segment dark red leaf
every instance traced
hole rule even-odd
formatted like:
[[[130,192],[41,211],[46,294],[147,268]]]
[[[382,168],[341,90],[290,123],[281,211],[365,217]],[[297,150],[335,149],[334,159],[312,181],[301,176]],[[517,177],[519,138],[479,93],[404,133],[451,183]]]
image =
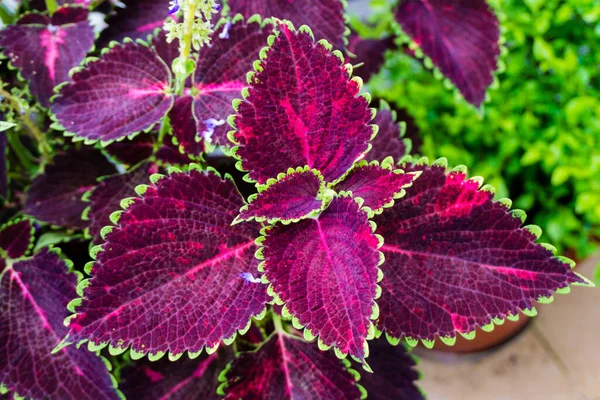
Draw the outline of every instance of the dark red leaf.
[[[230,15],[240,13],[247,19],[256,14],[260,15],[264,18],[274,17],[291,21],[297,27],[304,25],[310,26],[314,33],[317,40],[324,39],[331,43],[336,48],[341,50],[345,48],[345,36],[348,32],[345,23],[345,2],[338,0],[287,0],[283,1],[261,0],[228,0],[227,3],[230,8]]]
[[[51,16],[35,13],[26,14],[14,25],[9,26],[0,31],[0,46],[4,47],[4,55],[8,57],[12,65],[19,69],[23,77],[30,81],[29,90],[39,101],[42,106],[47,107],[51,104],[49,100],[53,93],[53,88],[60,83],[69,80],[69,71],[80,63],[94,44],[94,31],[88,20],[88,10],[81,7],[61,7]]]
[[[88,220],[88,229],[94,244],[98,244],[102,243],[101,230],[106,226],[111,225],[110,216],[113,212],[120,210],[120,204],[123,199],[137,195],[135,189],[138,185],[147,183],[151,174],[157,172],[156,166],[151,163],[145,163],[126,173],[109,176],[102,180],[90,193],[89,198],[90,206],[84,213]]]
[[[202,356],[197,359],[191,359],[185,356],[174,362],[166,358],[155,362],[147,360],[139,360],[121,370],[121,382],[119,386],[127,399],[148,400],[189,400],[193,399],[216,400],[221,397],[217,395],[218,377],[232,357],[231,352],[220,352],[210,355]]]
[[[397,110],[392,110],[386,101],[382,100],[376,116],[373,121],[379,128],[377,135],[371,142],[372,147],[365,157],[369,161],[377,160],[381,162],[387,157],[392,157],[396,162],[404,156],[408,154],[412,149],[418,152],[418,149],[413,149],[411,138],[418,135],[418,129],[413,119],[406,112],[400,111],[400,119],[397,118]],[[408,131],[412,136],[406,137]]]
[[[172,128],[172,133],[177,143],[185,153],[195,158],[200,158],[205,150],[204,139],[198,135],[197,125],[192,112],[193,97],[188,95],[177,97],[173,107],[169,113],[169,117]]]
[[[154,150],[154,144],[157,139],[155,136],[156,132],[148,134],[141,134],[136,136],[132,139],[127,139],[112,143],[104,148],[106,152],[110,157],[119,162],[128,165],[135,165],[150,158],[153,154]]]
[[[421,175],[407,191],[407,195],[374,219],[378,226],[377,232],[384,237],[385,245],[381,248],[387,259],[381,267],[385,277],[381,284],[384,293],[378,301],[381,311],[377,326],[391,338],[407,337],[409,343],[415,344],[417,339],[423,339],[426,345],[432,345],[436,335],[446,342],[453,342],[457,332],[470,337],[477,326],[492,330],[493,322],[500,323],[507,317],[514,318],[522,310],[531,315],[535,313],[534,301],[548,301],[554,291],[567,292],[569,284],[588,284],[586,280],[571,270],[572,261],[561,257],[554,257],[550,247],[534,243],[541,232],[538,227],[521,227],[526,215],[520,210],[510,211],[506,201],[494,201],[492,187],[486,186],[480,190],[481,179],[474,178],[467,180],[464,167],[447,172],[442,162],[429,166],[407,161],[399,166],[408,171],[422,171]]]
[[[226,372],[224,384],[218,389],[224,393],[227,400],[240,399],[279,399],[283,400],[302,399],[321,399],[325,400],[352,399],[361,399],[361,392],[354,379],[359,374],[353,371],[354,375],[347,369],[343,362],[337,359],[332,352],[326,352],[320,351],[315,343],[308,343],[299,338],[283,332],[276,332],[255,351],[242,353],[231,363]]]
[[[324,188],[323,178],[318,171],[300,167],[295,170],[290,168],[286,173],[282,173],[275,179],[270,179],[265,186],[260,186],[258,194],[251,195],[249,199],[250,203],[242,208],[236,221],[248,221],[254,219],[260,222],[267,220],[270,224],[280,220],[287,221],[297,221],[319,211],[322,205],[322,200],[317,197]]]
[[[163,139],[163,144],[156,151],[153,158],[160,166],[186,166],[194,160],[189,156],[185,154],[182,154],[182,150],[179,145],[175,144],[178,142],[172,135],[165,135]]]
[[[8,174],[7,176],[8,164],[7,155],[8,151],[7,132],[5,131],[0,131],[0,199],[6,199],[8,195]]]
[[[97,177],[114,174],[117,170],[99,151],[85,146],[81,150],[71,149],[65,153],[57,155],[51,163],[45,167],[45,171],[34,179],[32,184],[27,191],[27,197],[24,209],[25,213],[43,222],[70,228],[86,228],[86,223],[81,218],[82,212],[86,208],[86,204],[82,199],[83,194],[92,188],[97,184]]]
[[[158,55],[165,63],[170,69],[175,58],[179,57],[179,40],[175,38],[171,43],[167,42],[167,37],[166,32],[163,28],[156,33],[152,37],[150,43]]]
[[[62,322],[68,313],[67,304],[76,296],[75,287],[78,279],[74,273],[69,273],[67,264],[53,250],[43,249],[33,258],[16,262],[4,268],[0,274],[0,381],[11,393],[28,398],[42,399],[46,398],[70,400],[91,399],[119,399],[103,360],[87,350],[73,347],[63,349],[54,354],[50,353],[67,331]]]
[[[163,26],[164,22],[168,15],[170,0],[129,0],[124,2],[126,7],[123,9],[118,9],[115,15],[107,19],[108,28],[101,33],[100,41],[104,46],[113,40],[121,42],[124,38],[139,39],[146,39],[148,35],[153,33],[155,29]]]
[[[403,30],[442,73],[451,80],[469,103],[480,106],[484,99],[486,90],[493,81],[493,73],[497,68],[497,61],[500,53],[498,20],[486,0],[402,0],[396,11],[396,18]]]
[[[217,145],[230,145],[227,135],[228,126],[226,122],[228,116],[234,113],[232,105],[233,100],[240,97],[241,90],[247,87],[246,74],[252,70],[252,63],[259,58],[259,50],[267,45],[267,39],[273,30],[273,26],[254,18],[245,23],[238,18],[234,18],[229,24],[223,21],[216,29],[211,42],[211,46],[205,46],[200,50],[194,80],[195,87],[198,92],[195,96],[194,105],[194,115],[198,124],[197,131],[200,137],[206,141]]]
[[[127,42],[122,45],[116,45],[98,59],[90,62],[72,77],[73,82],[62,86],[57,97],[53,100],[52,111],[58,123],[55,127],[66,130],[65,135],[73,135],[88,142],[101,141],[105,143],[131,136],[141,131],[150,129],[166,114],[173,104],[173,95],[168,93],[171,79],[170,70],[151,48],[137,43]]]
[[[370,350],[369,363],[374,373],[362,374],[360,384],[367,392],[367,398],[381,400],[424,400],[425,396],[415,383],[419,378],[419,374],[415,368],[416,364],[415,360],[408,352],[404,345],[392,346],[384,340],[376,340],[370,343]]]
[[[357,57],[347,57],[345,61],[353,65],[363,64],[354,69],[354,74],[362,78],[366,82],[374,75],[378,73],[384,63],[386,50],[393,50],[396,48],[394,36],[382,39],[363,39],[357,33],[352,32],[350,36],[348,47],[349,51]]]
[[[250,80],[252,86],[247,93],[243,93],[246,100],[239,102],[234,123],[238,130],[232,133],[232,139],[240,146],[236,148],[237,156],[242,159],[241,167],[248,171],[250,178],[262,183],[288,169],[307,165],[320,171],[328,183],[342,176],[362,154],[368,150],[368,143],[373,133],[373,127],[368,125],[373,116],[365,97],[357,96],[361,86],[359,78],[351,80],[348,72],[342,65],[339,52],[330,53],[323,43],[315,44],[309,30],[293,31],[285,24],[281,24],[268,52],[260,54],[264,61]]]
[[[354,166],[342,180],[332,188],[339,193],[344,192],[349,193],[355,198],[360,198],[364,201],[363,206],[370,215],[381,213],[384,208],[390,207],[394,204],[394,200],[402,197],[405,193],[404,188],[411,185],[415,177],[415,174],[405,173],[400,169],[394,169],[393,162],[385,162],[380,166],[378,161],[369,162],[362,160]]]
[[[15,259],[25,256],[29,251],[33,245],[34,234],[35,230],[30,220],[26,219],[18,219],[9,222],[0,227],[0,253],[5,252],[8,258]]]
[[[94,276],[85,285],[81,302],[69,324],[71,330],[64,343],[80,343],[87,340],[98,346],[108,344],[122,351],[131,345],[133,356],[148,353],[155,358],[168,351],[176,357],[186,351],[197,353],[205,347],[212,351],[223,339],[227,342],[239,331],[250,327],[250,318],[265,312],[266,286],[247,281],[242,275],[256,271],[257,263],[255,258],[257,226],[253,224],[230,225],[244,203],[233,182],[210,172],[200,172],[194,166],[189,173],[173,172],[169,177],[153,176],[154,185],[138,187],[137,192],[143,193],[142,198],[128,199],[122,203],[127,210],[110,218],[119,225],[105,236],[105,244],[91,251],[98,261],[85,269]]]
[[[378,238],[373,234],[366,212],[360,210],[358,204],[349,197],[335,197],[327,209],[316,219],[306,219],[292,225],[279,225],[267,228],[262,250],[260,254],[264,259],[259,268],[264,270],[266,279],[271,282],[270,289],[279,305],[285,303],[284,316],[288,313],[294,316],[295,326],[306,326],[308,337],[319,336],[320,347],[334,346],[340,357],[348,353],[362,361],[366,356],[366,340],[372,325],[370,318],[377,315],[375,300],[380,259]]]
[[[173,143],[174,141],[171,135],[164,135],[162,146],[158,146],[157,143],[159,136],[158,132],[151,132],[148,134],[141,134],[136,136],[130,140],[126,139],[119,142],[113,142],[105,148],[106,153],[112,158],[121,163],[128,165],[135,165],[146,160],[153,160],[160,164],[175,165],[186,165],[191,162],[191,159],[179,151],[179,146]]]

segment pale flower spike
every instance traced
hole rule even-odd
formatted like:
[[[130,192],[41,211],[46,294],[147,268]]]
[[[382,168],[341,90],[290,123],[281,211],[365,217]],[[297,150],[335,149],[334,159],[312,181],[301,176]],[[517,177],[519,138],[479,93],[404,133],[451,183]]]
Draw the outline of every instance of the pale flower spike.
[[[175,20],[170,18],[165,21],[164,25],[164,29],[167,33],[167,41],[171,42],[177,38],[180,43],[180,53],[183,53],[187,43],[191,41],[191,47],[196,51],[205,45],[210,44],[210,37],[213,32],[214,25],[211,22],[213,14],[218,13],[221,8],[219,4],[214,0],[175,0],[170,3],[169,15],[182,11],[183,19]],[[190,17],[193,17],[193,21],[189,21]]]

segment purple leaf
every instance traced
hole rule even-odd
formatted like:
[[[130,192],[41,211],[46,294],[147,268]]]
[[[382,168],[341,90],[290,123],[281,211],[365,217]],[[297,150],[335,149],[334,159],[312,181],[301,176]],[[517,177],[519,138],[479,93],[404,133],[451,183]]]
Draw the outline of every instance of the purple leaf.
[[[220,398],[217,394],[218,376],[232,356],[229,352],[220,352],[210,355],[202,356],[197,359],[191,359],[185,356],[174,362],[166,358],[155,362],[147,360],[139,360],[121,370],[122,381],[119,387],[127,398],[141,400],[159,400],[163,399],[176,400],[196,399],[211,400],[216,400]]]
[[[32,184],[27,191],[27,197],[24,209],[25,213],[43,222],[70,228],[86,228],[86,223],[81,218],[82,212],[86,208],[86,204],[82,199],[83,194],[95,186],[99,177],[116,173],[114,166],[97,150],[84,146],[81,150],[71,149],[65,153],[57,155],[51,163],[45,167],[45,171],[34,179]]]
[[[25,256],[33,246],[34,234],[35,230],[30,220],[26,219],[18,219],[9,222],[0,227],[0,253],[5,252],[8,258],[15,259]]]
[[[0,198],[5,200],[8,196],[8,177],[7,173],[8,169],[8,162],[7,158],[8,148],[8,140],[6,131],[0,131]]]
[[[300,167],[295,170],[290,168],[286,174],[282,173],[275,179],[270,179],[265,186],[260,186],[258,194],[251,195],[249,199],[250,203],[241,209],[236,221],[248,221],[254,219],[259,222],[266,220],[271,224],[278,220],[289,221],[298,221],[320,210],[322,205],[322,200],[316,197],[324,188],[323,178],[318,171]]]
[[[76,296],[75,287],[77,283],[77,276],[73,273],[69,273],[67,264],[52,250],[42,249],[35,257],[10,264],[0,272],[0,381],[11,393],[28,398],[40,399],[45,398],[76,400],[87,398],[98,399],[119,399],[103,360],[87,350],[72,347],[50,354],[67,331],[63,324],[69,301]]]
[[[439,336],[446,343],[453,343],[457,332],[471,338],[477,326],[489,329],[506,318],[516,318],[521,309],[528,315],[535,315],[534,301],[549,301],[554,291],[566,292],[570,284],[588,284],[587,280],[571,270],[572,261],[562,257],[554,257],[551,245],[534,244],[541,231],[535,226],[521,227],[526,215],[520,210],[509,211],[509,201],[493,201],[493,189],[489,185],[479,189],[482,179],[478,178],[466,179],[465,167],[447,172],[443,160],[430,166],[408,160],[399,166],[407,171],[422,171],[421,175],[407,191],[407,195],[374,219],[386,244],[381,248],[387,261],[381,266],[385,277],[381,285],[383,293],[378,302],[381,312],[376,325],[391,338],[406,337],[413,346],[417,339],[423,339],[426,345],[432,345],[435,337]]]
[[[153,35],[150,42],[152,46],[158,55],[165,63],[170,69],[173,62],[179,55],[179,41],[176,37],[171,43],[167,42],[166,30],[162,29]]]
[[[500,53],[498,20],[486,0],[402,0],[396,12],[396,18],[402,29],[442,73],[456,86],[467,101],[476,106],[480,106],[484,99],[486,90],[493,81],[493,73],[497,68],[497,61]]]
[[[411,138],[405,138],[405,132],[409,129],[412,135],[418,135],[418,129],[412,118],[405,112],[400,111],[400,123],[397,122],[397,111],[391,109],[387,102],[382,100],[376,116],[373,121],[379,128],[377,135],[371,142],[372,147],[365,157],[369,161],[377,160],[381,162],[387,157],[392,157],[395,161],[399,160],[410,152],[412,148]]]
[[[283,400],[302,399],[361,399],[361,391],[355,380],[358,375],[357,371],[349,371],[342,361],[338,360],[332,352],[320,351],[315,343],[308,343],[299,338],[283,332],[275,332],[255,351],[242,353],[229,365],[224,377],[225,381],[219,388],[227,400],[240,399],[279,399]]]
[[[285,304],[284,315],[289,312],[295,319],[295,326],[306,326],[308,337],[319,336],[320,347],[335,346],[337,354],[342,357],[348,353],[362,361],[367,355],[366,339],[372,326],[370,318],[377,315],[375,300],[380,259],[379,240],[373,233],[366,212],[360,210],[358,204],[349,197],[335,197],[325,211],[316,219],[307,219],[291,225],[279,225],[267,228],[260,256],[265,257],[258,270],[264,269],[266,279],[271,282],[269,290],[273,293],[278,304]]]
[[[357,33],[352,32],[350,36],[348,47],[349,51],[357,57],[347,57],[345,61],[353,65],[364,64],[354,69],[354,73],[362,78],[366,82],[374,75],[378,73],[385,61],[385,54],[387,50],[393,50],[396,48],[394,36],[382,39],[363,39]]]
[[[113,40],[121,42],[124,38],[139,39],[144,40],[158,28],[162,27],[168,15],[170,0],[130,0],[125,2],[125,8],[117,10],[116,15],[112,16],[107,19],[108,28],[101,33],[100,42],[104,46]]]
[[[424,400],[425,396],[415,383],[419,378],[419,374],[415,368],[416,362],[408,352],[404,345],[392,346],[384,340],[376,340],[370,343],[370,350],[369,363],[374,373],[362,374],[360,383],[368,393],[368,398],[380,400]]]
[[[240,97],[241,90],[247,87],[246,74],[252,70],[252,63],[259,58],[259,50],[267,45],[267,39],[274,29],[270,23],[258,21],[254,18],[245,23],[238,18],[234,18],[231,23],[223,23],[216,28],[210,46],[206,46],[200,49],[194,80],[195,87],[198,92],[195,97],[194,104],[194,115],[198,124],[197,131],[201,138],[212,144],[226,146],[231,144],[227,137],[228,126],[226,122],[228,116],[234,113],[232,105],[233,100]]]
[[[155,160],[158,164],[179,165],[186,165],[191,162],[191,159],[179,151],[179,147],[173,143],[173,137],[169,135],[164,136],[162,146],[157,146],[158,136],[158,132],[152,132],[149,134],[143,134],[135,136],[132,140],[125,139],[119,142],[113,142],[105,148],[106,153],[112,158],[121,163],[128,165],[135,165],[146,160]]]
[[[163,144],[156,151],[154,155],[153,159],[155,159],[156,163],[162,166],[186,166],[194,160],[189,156],[185,154],[182,154],[181,148],[176,144],[177,142],[173,136],[169,135],[165,135],[163,139]]]
[[[246,19],[256,14],[266,18],[275,18],[288,20],[296,26],[307,25],[311,27],[317,40],[324,39],[331,43],[336,48],[341,50],[345,48],[347,29],[345,23],[345,3],[339,0],[286,0],[282,1],[260,0],[230,0],[226,2],[230,8],[230,15],[241,13]]]
[[[315,44],[308,27],[295,32],[287,24],[281,24],[271,47],[261,54],[261,65],[249,80],[252,86],[247,93],[242,93],[246,99],[237,103],[237,114],[233,123],[238,130],[231,133],[232,139],[240,146],[236,148],[237,156],[242,159],[241,167],[249,172],[250,178],[262,184],[279,173],[288,169],[307,165],[320,171],[328,183],[340,177],[368,150],[368,143],[375,129],[368,124],[373,116],[366,97],[357,96],[361,85],[360,78],[350,79],[348,71],[340,62],[341,54],[337,51],[332,54],[323,42]]]
[[[63,7],[56,10],[52,17],[35,13],[26,14],[14,25],[9,26],[0,31],[0,46],[4,47],[4,55],[8,57],[12,65],[19,69],[23,77],[31,82],[29,86],[31,92],[39,101],[44,108],[50,105],[49,99],[53,94],[53,89],[57,84],[69,80],[69,71],[80,63],[94,44],[94,34],[92,26],[88,23],[88,10],[81,7]]]
[[[120,163],[128,165],[135,165],[150,158],[154,152],[154,144],[157,139],[155,134],[149,133],[151,134],[141,134],[136,136],[132,139],[127,139],[109,144],[104,149],[108,156]]]
[[[105,144],[149,129],[163,117],[173,104],[173,95],[168,93],[171,79],[170,71],[154,50],[139,43],[126,42],[122,45],[116,45],[98,59],[90,62],[82,69],[71,77],[73,81],[61,87],[58,96],[54,98],[52,108],[56,121],[61,124],[55,127],[66,130],[65,134],[91,142],[100,140]]]
[[[89,198],[89,202],[91,203],[84,213],[89,221],[88,228],[94,244],[98,244],[102,243],[101,230],[106,226],[111,225],[110,216],[113,212],[120,210],[120,206],[121,200],[136,195],[135,188],[139,185],[147,182],[151,174],[157,172],[157,167],[151,163],[145,163],[138,166],[134,169],[126,173],[109,176],[103,179],[96,187],[92,189]]]
[[[411,185],[415,177],[415,174],[405,173],[400,169],[393,169],[393,162],[385,162],[380,166],[376,160],[370,163],[363,159],[337,184],[332,188],[339,193],[344,192],[349,193],[355,198],[360,198],[364,200],[363,207],[370,215],[382,213],[384,208],[391,207],[394,203],[394,199],[400,199],[405,193],[404,188]]]
[[[94,276],[85,284],[84,297],[69,324],[71,330],[64,343],[80,343],[87,340],[98,346],[111,342],[111,346],[121,351],[131,345],[133,356],[148,353],[155,358],[169,350],[174,357],[186,351],[197,354],[206,346],[209,352],[216,348],[220,341],[233,338],[238,330],[245,330],[250,324],[250,318],[265,312],[266,286],[247,282],[238,274],[257,270],[255,237],[259,234],[255,224],[230,225],[244,202],[231,179],[222,179],[213,172],[199,172],[193,164],[189,173],[173,172],[168,178],[155,175],[150,179],[156,184],[138,187],[136,191],[143,194],[142,198],[126,199],[122,203],[128,209],[110,218],[119,225],[105,233],[105,245],[93,249],[92,254],[98,261],[85,269]]]
[[[179,145],[183,152],[194,158],[200,158],[205,151],[204,141],[197,131],[197,125],[192,112],[193,97],[188,95],[177,97],[173,107],[169,113],[169,117],[172,128],[172,133],[176,143]]]

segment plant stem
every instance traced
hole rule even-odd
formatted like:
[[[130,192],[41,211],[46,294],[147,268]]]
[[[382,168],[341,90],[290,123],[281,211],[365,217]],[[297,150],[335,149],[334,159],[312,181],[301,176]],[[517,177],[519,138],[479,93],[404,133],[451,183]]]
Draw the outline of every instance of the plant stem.
[[[31,109],[24,115],[22,120],[24,124],[29,130],[34,138],[37,142],[41,153],[45,162],[49,161],[51,157],[51,149],[44,136],[37,125],[33,123],[30,117]]]
[[[161,123],[158,140],[158,149],[162,146],[164,138],[168,131],[171,126],[168,117],[164,117]]]
[[[14,111],[20,118],[23,125],[26,126],[33,137],[37,142],[41,153],[45,161],[49,161],[51,154],[50,147],[46,141],[44,136],[41,132],[38,127],[31,119],[31,109],[24,113],[24,109],[18,99],[14,97],[11,93],[7,91],[2,87],[0,81],[0,96],[4,97],[10,104]]]
[[[189,7],[186,17],[185,15],[186,28],[184,36],[184,41],[183,48],[181,53],[181,57],[186,60],[188,59],[190,55],[192,42],[193,26],[195,18],[196,6],[195,2],[190,1]]]
[[[280,334],[285,333],[285,332],[282,325],[281,317],[273,310],[272,311],[272,318],[275,330],[278,334]]]
[[[11,24],[13,19],[13,18],[8,12],[5,8],[4,4],[2,3],[0,3],[0,19],[5,26]]]
[[[2,82],[0,80],[0,96],[4,97],[11,105],[13,109],[18,115],[22,115],[23,109],[21,104],[12,94],[5,90],[2,86]]]
[[[34,170],[36,166],[34,162],[33,158],[28,150],[24,146],[21,142],[18,135],[8,132],[7,135],[9,145],[11,150],[13,154],[15,154],[21,165],[25,170],[30,171]]]
[[[190,58],[192,43],[194,21],[195,19],[196,5],[194,1],[190,1],[189,7],[185,16],[184,15],[185,27],[185,32],[183,38],[183,47],[181,48],[180,59],[185,62]],[[187,76],[178,76],[176,82],[176,93],[180,95],[182,94],[185,86],[185,81],[187,78]]]
[[[54,15],[52,14],[57,10],[58,6],[57,1],[55,0],[45,0],[45,3],[48,11],[50,15]]]

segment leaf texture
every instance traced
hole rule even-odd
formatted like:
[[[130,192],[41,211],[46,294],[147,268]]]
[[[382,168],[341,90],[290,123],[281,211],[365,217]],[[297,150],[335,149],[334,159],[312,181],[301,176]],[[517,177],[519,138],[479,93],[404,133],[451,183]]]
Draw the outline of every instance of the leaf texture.
[[[287,174],[282,173],[275,179],[268,181],[266,186],[259,187],[260,192],[249,197],[250,204],[242,207],[240,214],[236,219],[246,221],[254,219],[258,221],[266,220],[270,223],[280,220],[286,221],[296,221],[319,211],[322,205],[322,200],[317,197],[324,188],[323,179],[319,172],[305,168],[290,169]]]
[[[437,335],[451,344],[458,332],[470,338],[477,326],[489,329],[506,318],[516,318],[521,309],[533,316],[535,301],[549,301],[554,291],[567,291],[570,284],[587,284],[587,280],[571,270],[572,260],[553,256],[553,247],[534,243],[541,231],[535,226],[521,227],[526,215],[520,210],[510,211],[508,201],[493,201],[493,192],[489,186],[479,189],[482,180],[475,178],[467,179],[464,167],[447,172],[442,161],[429,165],[406,160],[399,166],[408,171],[421,171],[421,175],[407,191],[407,195],[374,219],[378,226],[377,232],[384,237],[385,245],[381,247],[386,259],[382,267],[385,278],[381,283],[382,295],[378,302],[381,312],[376,326],[392,338],[407,337],[413,345],[416,339],[423,339],[429,346]]]
[[[256,350],[252,352],[242,353],[233,361],[226,372],[225,381],[220,390],[224,392],[226,400],[241,399],[279,399],[283,400],[304,399],[321,399],[325,400],[352,399],[361,399],[361,393],[355,381],[355,377],[346,368],[343,362],[339,360],[330,352],[324,352],[319,350],[316,344],[306,342],[301,339],[285,333],[275,333]]]
[[[454,84],[469,103],[478,107],[484,102],[486,89],[493,83],[493,74],[497,69],[497,62],[500,52],[499,41],[500,31],[497,17],[485,0],[404,0],[399,3],[395,16],[403,30],[441,72]]]
[[[5,27],[0,33],[0,44],[4,49],[4,55],[8,57],[12,65],[20,70],[22,76],[30,82],[29,88],[31,93],[35,96],[43,107],[49,107],[54,87],[62,82],[69,81],[69,71],[80,63],[93,46],[95,37],[93,29],[88,20],[88,9],[80,7],[61,7],[51,16],[35,13],[26,14],[18,20],[16,24]]]
[[[252,70],[253,62],[259,58],[259,52],[267,43],[267,38],[273,33],[273,24],[268,20],[262,21],[254,17],[245,22],[238,17],[229,22],[222,20],[215,30],[211,42],[211,46],[206,46],[200,49],[194,78],[194,85],[197,93],[194,97],[193,108],[194,116],[198,125],[196,130],[205,143],[216,145],[227,146],[231,145],[227,135],[228,126],[226,122],[229,115],[234,113],[232,105],[233,100],[240,97],[240,92],[249,85],[246,80],[247,73]]]
[[[110,218],[119,225],[105,235],[105,244],[93,250],[92,255],[97,257],[97,261],[85,269],[93,276],[80,289],[84,297],[75,309],[77,313],[69,322],[70,332],[64,343],[80,343],[88,339],[96,347],[111,342],[111,347],[120,352],[131,346],[133,356],[149,353],[154,359],[169,351],[174,357],[186,351],[196,354],[206,347],[211,351],[217,347],[221,340],[231,339],[237,332],[250,326],[250,318],[264,313],[267,297],[264,285],[249,282],[241,276],[257,270],[254,239],[258,233],[256,224],[245,224],[231,227],[231,223],[244,202],[231,179],[223,179],[212,172],[201,172],[193,165],[189,173],[174,172],[168,177],[153,179],[156,183],[136,189],[143,197],[125,200],[122,204],[127,210]]]
[[[151,128],[168,112],[173,103],[173,95],[169,94],[171,78],[170,70],[152,48],[129,41],[121,45],[116,45],[98,59],[92,60],[72,76],[72,82],[62,86],[57,97],[53,99],[52,111],[58,124],[54,127],[65,129],[65,134],[90,143],[100,141],[106,144]]]
[[[357,97],[361,84],[359,79],[351,80],[348,71],[341,65],[339,52],[330,53],[326,43],[315,43],[308,28],[295,32],[286,24],[281,24],[269,50],[261,53],[262,62],[257,72],[250,77],[251,87],[244,95],[245,100],[237,104],[237,115],[232,123],[238,130],[231,133],[232,140],[237,143],[236,154],[241,160],[241,167],[249,173],[250,178],[261,184],[289,168],[308,166],[321,172],[328,183],[342,176],[369,148],[368,143],[375,130],[369,124],[373,115],[364,96]]]
[[[284,315],[288,313],[295,317],[296,327],[306,326],[309,336],[318,336],[322,347],[335,346],[339,355],[344,356],[348,353],[362,361],[367,356],[366,341],[372,324],[370,318],[376,315],[375,299],[377,290],[378,268],[380,261],[379,240],[373,233],[366,212],[360,210],[358,204],[349,197],[335,197],[327,209],[316,219],[307,219],[291,225],[279,225],[268,228],[263,243],[262,255],[264,260],[260,268],[264,270],[266,279],[270,282],[270,289],[278,304],[285,304]]]
[[[269,18],[274,17],[291,21],[295,26],[308,25],[314,30],[316,40],[324,39],[333,44],[336,48],[341,50],[345,48],[347,29],[345,25],[345,3],[339,0],[303,0],[281,1],[259,0],[229,0],[227,3],[230,8],[230,15],[241,13],[244,17],[249,18],[253,15],[258,14],[265,18]]]
[[[53,251],[44,248],[32,258],[16,262],[4,268],[0,274],[0,383],[16,396],[39,399],[46,398],[70,400],[91,399],[119,399],[112,380],[102,359],[87,350],[73,347],[63,349],[55,354],[51,354],[52,349],[60,342],[60,338],[67,332],[63,320],[68,312],[66,308],[68,303],[75,295],[76,275],[68,272],[68,265]]]
[[[45,171],[34,179],[32,185],[28,188],[24,211],[28,215],[44,222],[59,226],[84,229],[87,224],[82,220],[81,215],[87,204],[82,199],[82,195],[97,184],[97,177],[114,174],[117,170],[100,152],[92,148],[85,147],[79,150],[73,148],[64,153],[57,155],[50,164],[45,167]]]

